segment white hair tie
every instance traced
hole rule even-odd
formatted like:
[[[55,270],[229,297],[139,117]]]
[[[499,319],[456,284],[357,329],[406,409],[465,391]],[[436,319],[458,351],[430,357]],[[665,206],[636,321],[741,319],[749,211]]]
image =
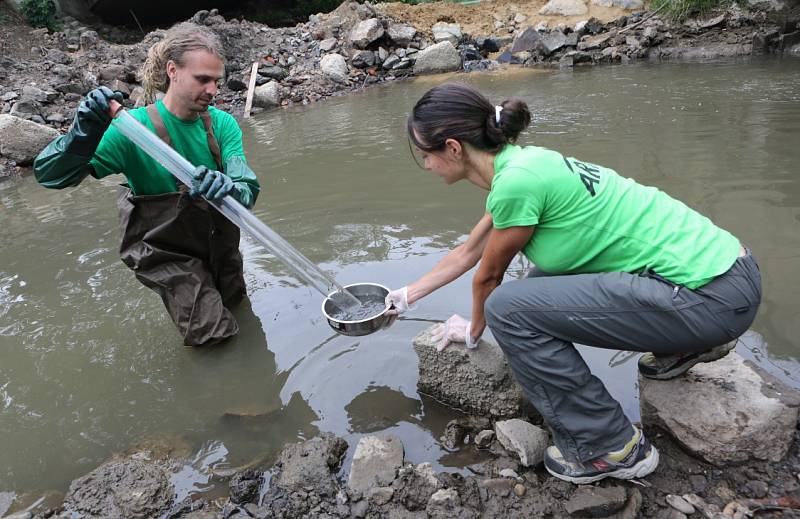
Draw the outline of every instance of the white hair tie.
[[[495,106],[495,112],[496,116],[495,117],[496,123],[499,127],[501,119],[501,115],[500,115],[503,108],[502,106]]]

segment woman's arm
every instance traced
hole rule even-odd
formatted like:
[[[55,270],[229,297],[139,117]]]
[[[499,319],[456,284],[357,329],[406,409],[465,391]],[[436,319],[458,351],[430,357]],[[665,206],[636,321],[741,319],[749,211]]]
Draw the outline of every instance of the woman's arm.
[[[491,215],[487,213],[481,219],[472,229],[466,242],[456,247],[434,266],[432,270],[407,287],[408,301],[409,305],[429,294],[435,290],[453,281],[472,268],[480,259],[492,228],[492,220]]]
[[[535,226],[524,226],[522,227],[511,227],[501,230],[495,229],[491,231],[483,251],[480,267],[473,278],[472,287],[473,301],[471,319],[471,329],[467,331],[475,342],[482,334],[486,325],[484,313],[484,304],[493,290],[501,283],[506,270],[514,256],[519,253],[532,237]]]

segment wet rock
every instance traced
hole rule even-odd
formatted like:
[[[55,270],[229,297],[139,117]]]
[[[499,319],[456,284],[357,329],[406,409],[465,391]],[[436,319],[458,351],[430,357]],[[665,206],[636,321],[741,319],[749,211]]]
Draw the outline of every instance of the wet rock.
[[[546,15],[551,15],[572,16],[586,14],[588,10],[585,4],[582,0],[551,0],[539,10],[539,14]]]
[[[512,469],[508,468],[507,468],[500,471],[499,474],[502,477],[518,480],[522,480],[521,479],[517,473],[517,472]]]
[[[398,55],[392,54],[387,57],[383,62],[382,65],[384,69],[389,70],[393,69],[396,65],[400,63],[401,59]]]
[[[461,505],[461,500],[456,490],[451,488],[448,489],[441,489],[435,492],[430,498],[426,507],[426,511],[430,517],[431,516],[440,513],[447,513],[451,514],[455,509]]]
[[[499,442],[509,451],[518,455],[523,466],[530,467],[535,466],[542,462],[549,440],[547,432],[536,426],[520,419],[512,419],[504,421],[498,421],[495,425],[495,431]]]
[[[521,52],[533,51],[542,48],[542,35],[533,28],[528,28],[516,38],[510,51],[513,54]]]
[[[419,358],[419,375],[418,386],[419,390],[450,406],[462,409],[480,416],[501,417],[513,417],[521,414],[523,407],[523,396],[508,367],[503,353],[496,345],[482,340],[477,348],[470,350],[459,344],[454,344],[441,352],[437,352],[430,336],[431,327],[414,338],[414,349]],[[420,64],[421,56],[416,62],[415,71]],[[448,41],[436,45],[449,46]],[[451,50],[457,54],[456,50],[451,46]]]
[[[312,487],[320,496],[335,496],[338,489],[333,473],[337,472],[347,448],[347,444],[344,440],[329,433],[323,433],[321,435],[300,443],[290,445],[284,448],[280,455],[276,465],[280,467],[280,474],[273,480],[274,486],[296,491],[301,491],[306,487]]]
[[[0,156],[13,160],[20,165],[30,164],[44,147],[59,135],[58,131],[50,127],[20,118],[13,115],[2,114],[0,118]]]
[[[393,435],[385,435],[383,436],[365,436],[360,439],[355,451],[348,481],[348,486],[351,491],[363,493],[369,488],[377,486],[381,487],[389,485],[395,478],[397,471],[403,466],[404,451],[402,443],[399,438]]]
[[[367,68],[373,66],[375,63],[375,55],[372,51],[366,50],[358,51],[351,59],[351,66],[358,68]]]
[[[249,469],[235,474],[231,479],[229,483],[230,498],[233,503],[242,504],[254,502],[258,496],[259,490],[263,481],[263,473],[254,469]]]
[[[567,38],[560,30],[555,30],[541,37],[541,44],[540,48],[546,56],[548,56],[565,46],[567,42]]]
[[[360,49],[364,49],[379,39],[384,35],[384,28],[380,21],[376,18],[372,18],[360,22],[353,28],[350,34],[350,40],[353,46]]]
[[[407,466],[400,470],[397,479],[391,484],[394,491],[394,501],[403,505],[407,510],[412,512],[425,509],[432,495],[441,488],[441,484],[431,466],[431,464],[426,462],[415,466]]]
[[[516,485],[515,480],[506,478],[492,478],[479,481],[479,487],[486,490],[491,493],[502,497],[506,497],[510,495]]]
[[[389,25],[387,32],[388,37],[397,45],[401,47],[407,47],[413,40],[416,35],[416,30],[413,26],[406,24],[393,23]]]
[[[275,81],[269,81],[268,83],[255,87],[253,92],[253,106],[264,108],[271,108],[280,105],[281,100],[280,97],[279,84]]]
[[[64,510],[86,517],[114,517],[123,518],[158,517],[168,510],[174,494],[174,488],[169,480],[169,472],[165,466],[147,460],[145,455],[136,455],[107,462],[88,474],[72,482],[64,501]]]
[[[798,417],[798,393],[743,358],[734,351],[718,361],[697,365],[689,372],[689,376],[667,381],[656,381],[640,377],[642,421],[665,429],[693,454],[717,465],[742,462],[753,459],[779,461],[785,456],[791,443]]]
[[[432,26],[431,30],[433,34],[434,40],[437,43],[446,41],[455,46],[459,43],[462,37],[462,33],[460,25],[456,23],[438,22]]]
[[[493,440],[495,436],[494,431],[490,430],[483,430],[476,435],[475,440],[475,445],[479,448],[488,448]]]
[[[378,505],[384,505],[391,501],[394,494],[394,489],[390,487],[378,487],[376,488],[372,488],[365,492],[365,496],[369,501]]]
[[[343,83],[346,82],[349,75],[349,69],[345,59],[343,56],[337,53],[333,53],[324,55],[320,62],[320,68],[325,75],[332,80],[339,83]]]
[[[668,494],[665,499],[667,503],[674,509],[679,511],[684,514],[690,515],[695,513],[695,508],[689,503],[681,497],[676,495]]]
[[[627,499],[626,489],[622,487],[602,487],[580,486],[565,504],[564,507],[571,516],[580,517],[606,517],[621,510],[625,506]]]
[[[590,50],[600,48],[613,37],[612,33],[605,33],[594,36],[584,36],[582,40],[578,43],[577,48],[582,51]]]

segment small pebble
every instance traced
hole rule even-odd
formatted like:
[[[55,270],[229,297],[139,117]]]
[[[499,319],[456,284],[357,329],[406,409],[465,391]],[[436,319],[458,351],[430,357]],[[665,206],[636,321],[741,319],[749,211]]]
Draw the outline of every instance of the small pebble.
[[[519,476],[513,469],[507,468],[500,470],[499,475],[503,477],[515,479],[519,479]]]
[[[515,494],[519,497],[520,497],[524,496],[526,492],[526,488],[524,485],[520,484],[516,484],[513,489]]]
[[[696,512],[694,507],[682,497],[670,494],[666,496],[666,502],[673,508],[685,514],[690,515]]]

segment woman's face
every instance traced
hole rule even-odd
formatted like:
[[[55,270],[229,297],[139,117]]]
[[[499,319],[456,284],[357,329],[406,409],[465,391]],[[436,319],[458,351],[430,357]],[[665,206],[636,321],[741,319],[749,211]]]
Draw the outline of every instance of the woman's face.
[[[433,172],[442,178],[447,185],[452,184],[466,177],[465,172],[462,148],[459,142],[448,138],[443,149],[435,151],[424,151],[415,146],[415,151],[420,160],[425,170]]]

